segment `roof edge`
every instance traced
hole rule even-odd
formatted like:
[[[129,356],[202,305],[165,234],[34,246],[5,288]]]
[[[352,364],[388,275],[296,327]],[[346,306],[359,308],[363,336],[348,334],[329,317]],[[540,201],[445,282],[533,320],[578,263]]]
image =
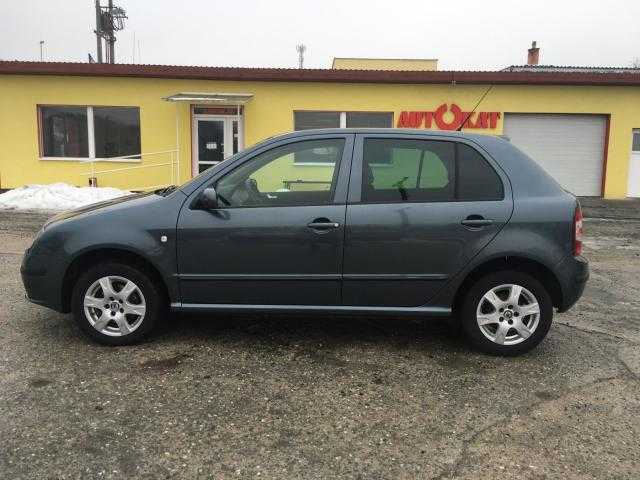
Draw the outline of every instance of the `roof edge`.
[[[211,80],[232,81],[286,82],[372,83],[389,84],[483,84],[506,85],[567,85],[590,86],[640,86],[640,73],[553,72],[469,71],[421,71],[375,70],[307,69],[227,67],[115,64],[54,62],[0,61],[0,74],[126,77]]]

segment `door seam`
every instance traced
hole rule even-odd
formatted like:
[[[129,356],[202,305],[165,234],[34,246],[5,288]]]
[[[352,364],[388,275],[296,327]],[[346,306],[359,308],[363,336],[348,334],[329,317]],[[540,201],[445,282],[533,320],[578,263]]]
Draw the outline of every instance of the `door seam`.
[[[347,234],[348,223],[347,222],[348,203],[353,165],[353,161],[357,136],[355,133],[352,137],[352,143],[351,154],[349,160],[349,171],[346,188],[346,195],[344,207],[344,219],[343,236],[341,244],[341,259],[339,276],[340,274],[340,305],[344,305],[344,270]]]

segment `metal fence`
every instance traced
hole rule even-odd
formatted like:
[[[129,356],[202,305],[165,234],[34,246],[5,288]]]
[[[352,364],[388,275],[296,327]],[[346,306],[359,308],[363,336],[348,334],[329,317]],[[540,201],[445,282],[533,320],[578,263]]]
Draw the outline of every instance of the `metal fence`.
[[[100,176],[117,174],[143,169],[167,168],[167,182],[153,185],[137,185],[132,187],[128,187],[129,190],[147,190],[165,187],[176,184],[180,182],[178,155],[178,149],[169,150],[125,156],[108,158],[109,159],[91,159],[81,160],[82,163],[90,165],[90,171],[81,174],[88,179],[90,186],[96,186],[101,185]],[[126,162],[128,166],[103,169],[97,169],[95,164],[103,161],[114,162]],[[165,159],[168,157],[168,161],[162,161],[154,163],[144,161],[149,157]],[[133,165],[129,165],[130,161],[140,159],[140,164]]]

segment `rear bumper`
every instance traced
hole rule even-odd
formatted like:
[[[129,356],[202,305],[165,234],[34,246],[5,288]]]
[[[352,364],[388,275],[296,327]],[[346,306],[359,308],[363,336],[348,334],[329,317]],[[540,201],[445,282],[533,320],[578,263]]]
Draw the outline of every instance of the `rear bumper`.
[[[562,289],[562,302],[557,311],[564,312],[568,310],[579,300],[583,293],[589,278],[589,265],[587,260],[581,256],[576,257],[572,256],[562,261],[557,267],[556,270]]]

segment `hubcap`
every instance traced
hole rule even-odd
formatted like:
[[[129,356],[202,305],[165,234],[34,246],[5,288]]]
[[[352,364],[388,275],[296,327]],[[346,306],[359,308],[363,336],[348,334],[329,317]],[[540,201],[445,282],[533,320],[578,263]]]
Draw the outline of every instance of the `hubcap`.
[[[87,289],[84,299],[84,312],[88,321],[97,331],[110,336],[122,336],[130,334],[138,328],[144,319],[146,311],[146,302],[141,290],[135,283],[123,277],[117,276],[105,276],[96,281]]]
[[[502,345],[513,345],[523,342],[533,334],[538,326],[540,318],[540,309],[536,297],[528,290],[520,285],[512,284],[504,284],[493,288],[484,294],[478,303],[476,315],[478,325],[483,335],[493,342]]]

